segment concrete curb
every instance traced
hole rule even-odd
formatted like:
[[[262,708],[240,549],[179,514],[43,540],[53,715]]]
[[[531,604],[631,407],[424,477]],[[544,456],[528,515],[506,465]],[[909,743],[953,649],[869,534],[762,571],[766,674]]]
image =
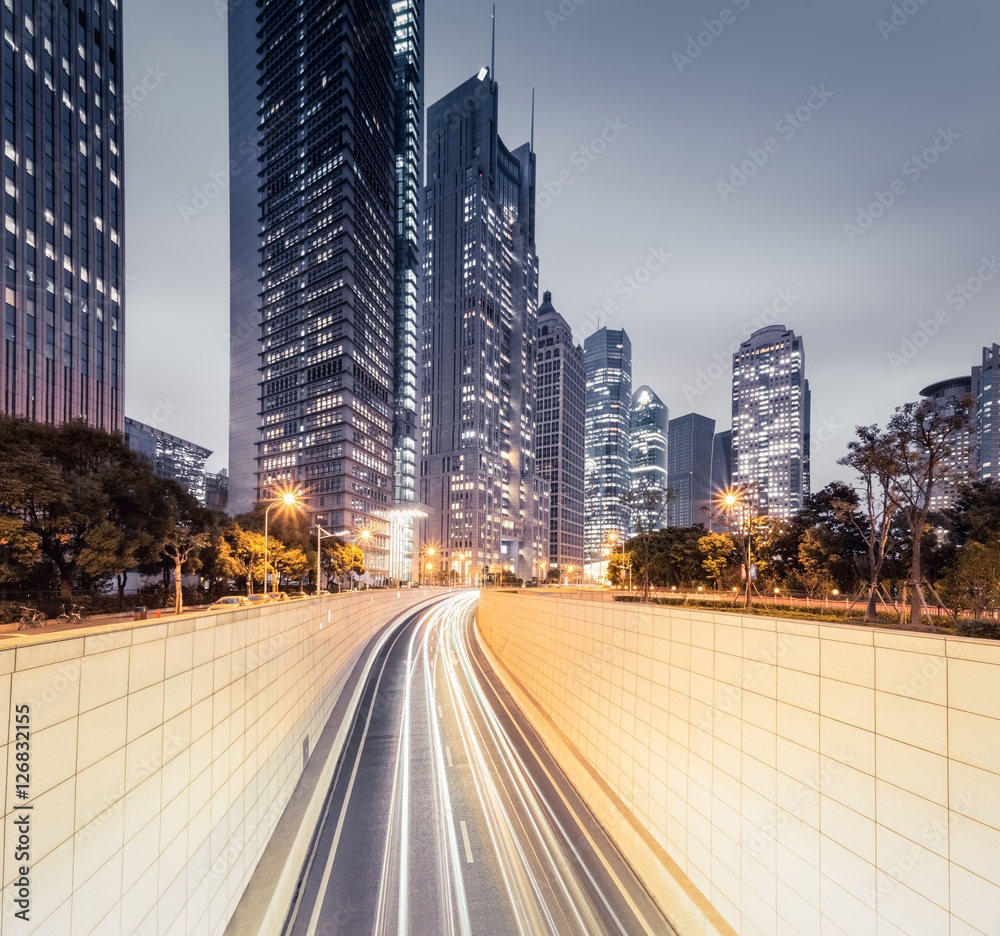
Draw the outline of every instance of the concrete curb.
[[[392,618],[350,661],[351,672],[304,771],[224,932],[225,936],[280,936],[290,906],[317,827],[319,823],[330,786],[369,676],[379,653],[405,619],[442,600],[442,596],[436,596],[411,607]]]
[[[475,632],[476,640],[486,659],[512,698],[521,709],[541,740],[655,902],[680,936],[739,936],[681,869],[638,822],[612,790],[602,781],[577,748],[544,711],[509,668],[492,652],[480,630],[477,613]]]

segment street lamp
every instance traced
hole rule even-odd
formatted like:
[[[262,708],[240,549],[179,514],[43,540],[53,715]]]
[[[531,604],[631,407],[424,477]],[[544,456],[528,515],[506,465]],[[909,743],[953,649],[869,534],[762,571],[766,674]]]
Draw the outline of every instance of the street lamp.
[[[734,531],[740,550],[746,585],[745,606],[750,607],[753,570],[752,551],[756,501],[758,490],[755,484],[741,483],[722,492],[717,502],[719,507],[727,513],[730,526]]]
[[[264,540],[264,594],[268,594],[268,582],[267,578],[268,566],[268,516],[270,509],[276,506],[289,506],[297,508],[302,508],[297,499],[299,492],[284,492],[282,496],[270,503],[265,509]]]
[[[320,542],[322,538],[335,537],[339,535],[324,530],[317,521],[317,555],[316,578],[316,595],[320,595],[321,583],[321,546]]]
[[[426,557],[428,557],[430,561],[427,562],[426,568],[427,572],[432,574],[433,568],[433,558],[435,554],[435,547],[426,547],[425,552]],[[429,574],[427,578],[431,579],[433,577]]]
[[[371,536],[371,532],[368,528],[358,531],[362,541],[361,552],[362,550],[362,563],[365,568],[365,574],[368,574],[367,562],[365,550],[365,545]],[[371,576],[369,576],[369,580],[371,580]]]

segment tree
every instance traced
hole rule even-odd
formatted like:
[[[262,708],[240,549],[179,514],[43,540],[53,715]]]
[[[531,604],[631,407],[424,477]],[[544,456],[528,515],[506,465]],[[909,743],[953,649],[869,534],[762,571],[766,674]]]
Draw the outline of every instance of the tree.
[[[643,578],[643,599],[648,601],[650,584],[649,573],[649,562],[652,534],[662,523],[669,501],[674,498],[673,490],[650,487],[638,491],[628,491],[622,497],[622,504],[631,520],[630,525],[635,528],[643,553],[641,567]]]
[[[726,573],[740,560],[736,544],[732,535],[712,532],[704,535],[699,539],[698,544],[700,550],[703,554],[702,566],[706,573],[709,580],[713,582],[716,590],[721,588],[726,578]]]
[[[740,558],[745,585],[745,607],[751,606],[754,575],[763,571],[764,557],[759,549],[770,534],[767,522],[760,514],[760,488],[757,481],[735,485],[724,493],[717,507],[722,522],[729,527]]]
[[[173,562],[174,568],[175,596],[175,613],[180,614],[183,609],[182,578],[185,567],[191,572],[196,563],[198,550],[208,545],[211,537],[205,532],[195,532],[193,524],[189,521],[180,520],[168,534],[163,549],[163,555]]]
[[[365,572],[364,559],[362,550],[354,545],[335,538],[324,540],[322,546],[322,558],[323,568],[329,577],[333,578],[342,585],[345,578],[350,575],[362,576]]]
[[[864,621],[871,623],[877,621],[878,588],[892,529],[892,523],[903,499],[902,480],[903,466],[895,436],[892,432],[884,432],[874,425],[856,427],[857,439],[848,443],[848,454],[839,460],[839,464],[853,468],[859,481],[860,495],[846,496],[832,503],[839,519],[852,525],[865,542],[867,553],[868,579],[868,597]]]
[[[799,545],[799,559],[803,570],[799,578],[809,598],[816,598],[829,593],[834,587],[836,582],[832,570],[842,559],[836,551],[837,547],[835,535],[821,525],[808,529]]]
[[[225,560],[228,564],[227,573],[237,577],[245,578],[248,596],[252,594],[254,581],[263,580],[264,539],[262,534],[246,531],[237,522],[224,534],[227,546],[225,551],[228,555]]]
[[[945,580],[944,589],[953,607],[959,610],[969,610],[977,620],[986,612],[1000,605],[1000,546],[970,541],[959,550],[958,561]]]
[[[898,406],[887,427],[900,465],[899,509],[908,523],[912,553],[910,585],[911,592],[910,629],[923,631],[923,609],[926,605],[922,590],[921,546],[932,504],[933,495],[942,484],[959,479],[956,469],[949,465],[949,459],[954,454],[957,442],[972,431],[968,421],[968,409],[974,405],[971,397],[967,397],[945,409],[930,399]]]
[[[282,546],[277,552],[273,559],[269,558],[279,577],[279,591],[281,584],[282,577],[300,582],[310,567],[310,560],[308,555],[300,549],[294,548],[286,548]]]

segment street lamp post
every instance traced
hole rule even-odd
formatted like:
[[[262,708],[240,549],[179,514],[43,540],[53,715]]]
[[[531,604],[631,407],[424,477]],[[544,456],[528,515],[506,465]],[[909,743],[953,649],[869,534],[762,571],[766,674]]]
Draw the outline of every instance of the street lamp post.
[[[317,522],[317,554],[316,577],[316,595],[320,595],[321,583],[321,546],[320,542],[322,538],[334,537],[338,535],[324,530]]]
[[[282,496],[271,503],[265,509],[264,540],[264,594],[268,595],[268,581],[267,577],[268,569],[268,517],[270,509],[276,505],[300,508],[301,506],[297,500],[298,494],[291,492],[285,492]]]

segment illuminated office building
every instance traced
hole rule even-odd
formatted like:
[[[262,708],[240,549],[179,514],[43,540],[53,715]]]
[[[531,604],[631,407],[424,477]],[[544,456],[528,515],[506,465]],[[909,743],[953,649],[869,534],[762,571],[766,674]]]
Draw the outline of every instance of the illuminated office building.
[[[535,251],[535,156],[529,143],[510,151],[498,134],[498,86],[486,68],[427,109],[427,182],[424,209],[424,288],[421,336],[423,444],[421,462],[421,500],[429,511],[424,541],[436,549],[440,568],[469,583],[505,568],[524,578],[536,577],[548,564],[548,486],[537,470],[535,450],[535,345],[537,337],[538,260]]]
[[[75,418],[109,431],[123,430],[124,358],[124,195],[122,66],[122,7],[113,0],[94,0],[85,4],[7,2],[4,7],[3,84],[5,195],[5,299],[3,343],[0,347],[2,412],[56,425]]]
[[[585,373],[582,347],[574,344],[571,328],[552,305],[550,292],[545,292],[538,313],[538,339],[536,353],[537,385],[537,447],[539,472],[550,486],[549,567],[558,570],[564,579],[571,567],[576,572],[583,570],[584,504],[584,414],[586,399]]]
[[[205,465],[213,451],[127,417],[124,428],[127,444],[130,450],[146,457],[152,463],[156,476],[179,482],[204,505],[206,504],[206,478]]]
[[[808,381],[805,377],[805,353],[802,339],[779,324],[755,331],[734,354],[732,396],[732,434],[733,480],[735,484],[753,484],[759,487],[761,513],[772,518],[787,519],[802,507],[804,497],[810,493],[810,394]]]
[[[998,373],[1000,369],[1000,345],[994,343],[982,350],[982,364],[972,369],[972,388],[975,399],[977,469],[980,480],[1000,480],[1000,417],[1000,381]]]
[[[640,499],[645,491],[657,491],[665,493],[668,487],[667,464],[669,409],[648,386],[643,386],[633,393],[630,418],[630,469],[632,490]],[[666,510],[642,511],[640,500],[638,512],[632,516],[632,528],[629,532],[630,536],[634,534],[637,522],[641,522],[644,530],[659,529],[666,525]]]
[[[298,0],[232,4],[229,11],[231,246],[230,512],[239,513],[287,488],[301,490],[309,519],[327,528],[371,531],[366,554],[373,576],[405,577],[409,562],[392,559],[395,503],[413,504],[416,466],[416,330],[422,87],[422,0],[367,2],[339,0],[318,7]],[[412,525],[402,532],[412,551]]]
[[[632,396],[631,342],[625,331],[602,328],[585,339],[584,351],[586,375],[585,448],[585,560],[589,564],[602,562],[602,549],[610,536],[620,537],[627,534],[628,523],[621,496],[631,488],[629,439]]]

